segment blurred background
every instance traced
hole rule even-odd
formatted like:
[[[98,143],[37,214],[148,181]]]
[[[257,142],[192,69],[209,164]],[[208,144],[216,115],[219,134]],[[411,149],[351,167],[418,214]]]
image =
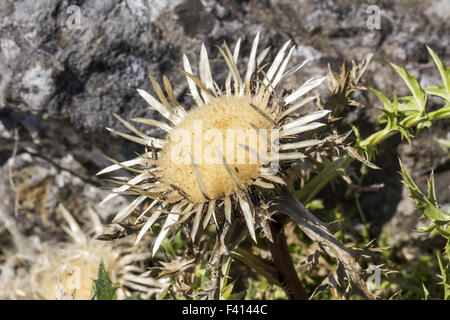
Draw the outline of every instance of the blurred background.
[[[148,74],[160,81],[165,74],[172,83],[179,101],[189,105],[185,75],[181,72],[183,52],[189,57],[196,74],[201,42],[205,43],[212,66],[214,79],[219,83],[226,77],[227,70],[216,47],[226,41],[232,49],[238,38],[242,39],[239,67],[245,66],[253,37],[261,30],[260,48],[277,48],[290,38],[296,45],[291,64],[311,59],[294,80],[292,87],[312,77],[326,74],[328,65],[337,72],[343,62],[360,61],[373,52],[374,56],[363,79],[364,84],[386,93],[406,94],[408,89],[388,63],[406,67],[425,87],[440,82],[439,73],[426,49],[426,43],[448,64],[450,53],[450,2],[445,0],[420,0],[378,1],[370,4],[355,0],[315,1],[299,0],[223,1],[201,0],[93,0],[85,1],[27,0],[21,1],[1,0],[0,8],[0,256],[17,244],[16,237],[35,243],[66,237],[61,227],[63,218],[58,207],[61,202],[78,221],[83,221],[84,212],[92,207],[105,221],[125,203],[121,198],[102,206],[98,204],[107,193],[104,183],[94,175],[108,163],[103,154],[121,161],[141,151],[140,147],[108,133],[106,127],[124,130],[112,114],[117,113],[125,119],[136,117],[158,117],[136,93],[138,87],[152,92]],[[382,186],[359,194],[365,218],[370,224],[370,238],[389,237],[389,244],[398,247],[403,260],[416,262],[423,253],[414,244],[422,235],[412,231],[424,225],[407,190],[400,181],[398,160],[399,156],[419,186],[425,191],[427,177],[434,170],[438,202],[446,209],[450,206],[450,171],[449,150],[438,141],[450,139],[449,120],[435,122],[431,130],[422,130],[410,145],[396,136],[382,144],[374,162],[383,170],[371,171],[364,179],[363,186]],[[381,104],[372,93],[363,92],[354,98],[366,107],[350,110],[343,121],[356,125],[364,137],[373,132]],[[342,206],[344,216],[357,229],[362,223],[353,198],[338,184],[319,195],[326,207]],[[328,95],[324,85],[319,91],[324,101]]]

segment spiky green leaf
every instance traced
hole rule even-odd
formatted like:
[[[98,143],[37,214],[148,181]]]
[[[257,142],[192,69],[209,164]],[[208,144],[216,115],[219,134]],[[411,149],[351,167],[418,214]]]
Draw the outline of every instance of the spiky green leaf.
[[[391,64],[391,65],[403,79],[407,85],[409,89],[413,95],[414,99],[414,104],[416,108],[416,110],[422,112],[425,110],[426,98],[426,94],[414,76],[408,73],[405,68],[401,68],[396,65],[392,63]]]
[[[383,93],[372,88],[369,88],[369,90],[373,93],[380,99],[384,106],[384,108],[390,112],[394,112],[396,111],[393,105],[390,101]]]
[[[441,274],[442,281],[440,282],[444,287],[444,300],[450,300],[450,273],[449,266],[444,266],[444,265],[441,259],[440,254],[437,254],[437,257]]]
[[[435,87],[430,88],[429,87],[427,92],[430,94],[439,96],[447,100],[450,100],[450,68],[448,68],[438,56],[430,47],[426,46],[436,65],[439,70],[442,79],[445,85],[439,84]]]
[[[401,174],[404,179],[404,183],[409,189],[411,197],[416,201],[417,207],[419,210],[423,211],[425,216],[434,220],[441,221],[450,221],[450,216],[439,210],[435,204],[428,199],[435,199],[434,194],[430,194],[426,198],[417,186],[407,171],[404,165],[400,159]],[[429,187],[429,191],[434,192],[434,187]]]
[[[109,276],[107,271],[106,271],[103,263],[101,263],[99,267],[97,280],[94,280],[93,291],[92,296],[92,300],[116,300],[117,298],[116,292],[118,288],[114,286]]]

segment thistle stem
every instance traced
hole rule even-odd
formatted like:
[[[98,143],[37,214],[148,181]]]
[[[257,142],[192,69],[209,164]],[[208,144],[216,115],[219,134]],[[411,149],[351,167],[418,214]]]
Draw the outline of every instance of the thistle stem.
[[[227,254],[227,250],[225,246],[225,242],[224,240],[225,236],[228,232],[230,225],[225,221],[222,228],[218,228],[222,231],[217,233],[215,245],[212,252],[211,256],[206,267],[210,275],[210,279],[207,285],[208,296],[209,300],[220,300],[220,281],[223,276],[221,266],[222,268],[222,259],[225,254]]]
[[[305,206],[286,189],[284,193],[279,195],[277,200],[269,210],[276,212],[283,213],[297,223],[304,233],[312,240],[318,242],[321,249],[331,257],[336,259],[341,265],[345,269],[346,275],[350,283],[355,286],[369,299],[374,299],[376,296],[369,291],[366,284],[361,278],[362,270],[360,266],[355,259],[353,251],[339,242],[328,229],[328,226],[311,213]]]
[[[280,282],[284,284],[283,288],[290,300],[307,300],[307,295],[305,290],[299,279],[292,260],[286,240],[286,237],[283,230],[284,224],[278,216],[274,221],[270,223],[270,229],[272,234],[273,242],[269,240],[266,241],[276,266]]]
[[[276,277],[279,282],[285,284],[282,287],[285,291],[289,299],[298,300],[306,300],[307,296],[306,292],[301,283],[297,275],[287,244],[285,235],[283,229],[284,224],[286,220],[283,215],[274,216],[274,221],[270,223],[270,229],[272,236],[273,242],[267,240],[267,244],[271,252],[274,263],[274,270],[268,270],[269,273]],[[248,230],[245,223],[236,223],[231,228],[228,238],[226,242],[231,250],[238,250],[236,249],[245,238],[248,233]]]

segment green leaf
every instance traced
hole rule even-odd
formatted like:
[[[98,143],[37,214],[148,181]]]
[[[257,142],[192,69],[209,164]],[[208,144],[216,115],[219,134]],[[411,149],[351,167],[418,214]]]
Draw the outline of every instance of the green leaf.
[[[450,100],[450,68],[446,67],[444,63],[440,59],[438,56],[430,47],[426,46],[436,65],[439,70],[442,79],[444,83],[444,86],[440,85],[437,86],[438,91],[436,95],[440,96],[447,100]],[[436,93],[436,89],[432,89],[431,91]],[[429,93],[432,94],[434,93]]]
[[[408,129],[401,126],[398,126],[397,128],[401,135],[401,138],[407,140],[410,146],[412,144],[410,136],[411,136],[411,134],[408,130]]]
[[[281,286],[281,284],[278,279],[276,271],[273,266],[268,264],[261,258],[242,248],[238,247],[235,252],[231,252],[233,258],[238,260],[251,268],[260,275],[266,278],[270,283]]]
[[[450,102],[448,102],[445,106],[435,111],[428,113],[428,117],[433,120],[441,119],[445,119],[450,118]]]
[[[443,281],[439,283],[444,286],[444,300],[450,300],[450,280],[449,269],[448,264],[445,268],[442,262],[441,258],[439,254],[437,254],[437,257],[441,274],[442,280]]]
[[[437,85],[433,87],[429,87],[425,88],[425,92],[428,94],[440,97],[444,99],[448,100],[446,89],[442,84],[437,84]]]
[[[361,139],[360,133],[358,128],[352,124],[350,124],[353,131],[355,135],[356,139],[357,142],[359,143]]]
[[[442,237],[446,238],[446,239],[450,240],[450,226],[449,226],[446,228],[442,228],[439,226],[437,226],[437,228]]]
[[[448,240],[446,244],[445,250],[447,255],[448,260],[450,261],[450,240]]]
[[[430,225],[429,225],[425,228],[418,230],[420,232],[426,233],[430,233],[434,231],[437,227],[436,222],[431,222]]]
[[[237,297],[231,292],[233,291],[236,280],[222,288],[221,293],[220,299],[223,300],[233,300]]]
[[[412,96],[407,96],[399,98],[403,101],[403,102],[399,104],[398,110],[405,116],[412,116],[417,114],[421,114],[421,110],[418,108],[417,103],[414,97]]]
[[[432,125],[432,121],[428,120],[424,120],[426,121],[423,121],[417,124],[417,130],[420,130],[424,128],[430,128]]]
[[[415,200],[417,208],[422,211],[423,211],[425,216],[434,220],[441,221],[450,221],[450,215],[445,214],[437,208],[437,204],[432,203],[435,201],[434,186],[431,187],[429,184],[428,188],[429,192],[428,197],[425,197],[413,180],[407,171],[404,165],[400,159],[399,161],[401,169],[401,174],[404,179],[404,183],[409,189],[411,197]],[[430,178],[429,183],[433,183],[433,178]]]
[[[116,292],[118,288],[113,285],[106,270],[105,270],[103,262],[99,265],[98,275],[98,279],[94,281],[93,289],[92,300],[116,300],[117,298]]]
[[[434,180],[434,173],[432,172],[429,179],[427,180],[428,188],[428,200],[436,207],[438,206],[435,193]]]
[[[352,160],[352,158],[348,156],[343,156],[333,162],[326,161],[325,166],[319,174],[311,180],[301,189],[295,192],[294,195],[304,203],[306,204],[313,200],[317,193],[332,179],[338,174],[338,169],[346,168]]]
[[[394,112],[396,111],[395,107],[390,101],[383,93],[372,88],[369,88],[369,90],[377,96],[382,102],[384,106],[384,108],[390,112]]]
[[[414,76],[408,73],[405,68],[401,68],[396,65],[392,63],[391,64],[391,65],[403,79],[407,85],[409,89],[413,95],[415,103],[417,110],[422,112],[425,110],[426,98],[426,94]]]
[[[385,129],[388,130],[395,129],[397,125],[397,116],[399,109],[399,105],[395,91],[394,92],[394,97],[393,102],[390,102],[388,98],[382,93],[374,89],[370,88],[368,89],[373,92],[383,103],[384,107],[380,110],[383,112],[378,119],[378,123],[382,124],[388,122]],[[418,111],[413,111],[416,112]]]
[[[445,214],[441,211],[432,205],[428,205],[423,209],[424,215],[432,219],[439,221],[450,221],[450,216]]]

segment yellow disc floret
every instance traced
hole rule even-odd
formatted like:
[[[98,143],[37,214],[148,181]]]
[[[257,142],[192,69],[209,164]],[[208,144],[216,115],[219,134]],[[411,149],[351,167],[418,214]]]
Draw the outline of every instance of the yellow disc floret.
[[[251,184],[252,180],[258,177],[261,161],[251,152],[242,147],[245,145],[256,151],[266,145],[268,141],[260,140],[265,134],[270,135],[269,131],[273,126],[273,122],[268,114],[261,107],[256,105],[249,96],[237,97],[232,96],[216,98],[201,106],[195,108],[188,112],[187,116],[175,127],[167,139],[167,143],[162,150],[160,163],[162,180],[166,185],[172,185],[180,189],[187,194],[191,202],[202,202],[222,196],[228,196],[236,190],[236,186],[226,169],[221,158],[221,154],[242,185]],[[206,198],[199,185],[198,178],[194,171],[193,162],[197,167],[206,189]]]

